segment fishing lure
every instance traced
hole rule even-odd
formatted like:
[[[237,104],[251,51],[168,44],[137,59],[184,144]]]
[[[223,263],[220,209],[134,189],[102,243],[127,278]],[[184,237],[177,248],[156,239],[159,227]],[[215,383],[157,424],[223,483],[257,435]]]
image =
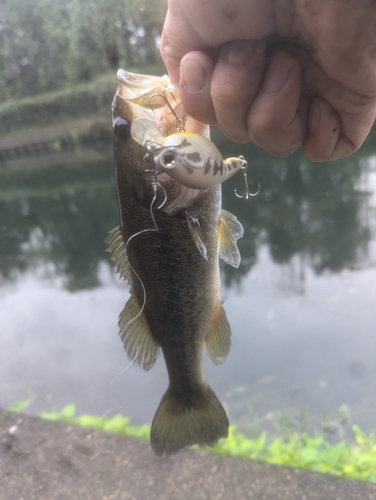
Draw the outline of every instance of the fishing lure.
[[[198,189],[208,189],[230,178],[238,171],[247,169],[247,163],[243,156],[224,159],[216,146],[209,140],[199,134],[187,132],[177,132],[166,137],[161,134],[156,123],[150,119],[141,117],[133,121],[131,128],[131,134],[134,140],[147,148],[153,154],[156,172],[165,172],[174,180],[187,187]]]

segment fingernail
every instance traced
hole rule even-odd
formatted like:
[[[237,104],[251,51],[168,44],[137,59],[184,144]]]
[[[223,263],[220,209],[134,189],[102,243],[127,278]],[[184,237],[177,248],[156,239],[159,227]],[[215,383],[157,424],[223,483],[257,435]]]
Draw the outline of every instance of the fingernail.
[[[321,113],[320,109],[318,105],[314,103],[312,103],[310,107],[309,114],[308,130],[310,134],[314,134],[317,130],[320,122],[321,117]]]
[[[275,93],[281,90],[287,81],[291,73],[292,67],[292,60],[286,58],[282,59],[280,58],[274,61],[268,69],[266,74],[264,86],[264,91],[268,93]]]
[[[242,65],[248,62],[253,56],[256,50],[257,46],[257,41],[244,41],[240,40],[238,41],[229,42],[224,49],[223,56],[229,63],[237,65]]]
[[[181,65],[181,85],[185,87],[192,92],[198,92],[202,90],[205,86],[205,72],[201,64],[195,59],[191,58],[184,61]]]

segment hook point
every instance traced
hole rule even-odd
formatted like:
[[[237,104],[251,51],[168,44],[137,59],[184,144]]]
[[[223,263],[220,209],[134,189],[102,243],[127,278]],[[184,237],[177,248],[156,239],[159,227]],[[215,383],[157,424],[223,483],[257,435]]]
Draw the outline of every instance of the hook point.
[[[239,156],[239,157],[243,162],[242,166],[240,167],[243,173],[245,187],[244,194],[240,196],[237,192],[236,188],[234,188],[234,192],[237,197],[239,198],[248,200],[249,197],[253,197],[258,195],[261,189],[261,186],[259,181],[258,184],[258,188],[257,192],[253,193],[249,193],[248,182],[247,173],[248,165],[246,161],[243,156]]]

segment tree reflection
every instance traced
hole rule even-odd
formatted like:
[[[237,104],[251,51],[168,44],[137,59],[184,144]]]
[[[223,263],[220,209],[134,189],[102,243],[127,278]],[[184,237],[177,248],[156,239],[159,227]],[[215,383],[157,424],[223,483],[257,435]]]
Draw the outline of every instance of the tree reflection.
[[[56,273],[67,277],[68,288],[72,290],[91,287],[98,285],[98,263],[106,258],[104,241],[110,229],[118,223],[116,198],[114,189],[113,168],[110,162],[91,164],[83,168],[60,168],[28,172],[20,172],[1,176],[2,183],[0,207],[0,272],[6,279],[14,279],[18,273],[34,268],[41,264],[52,263]],[[26,185],[28,190],[22,190]]]
[[[229,145],[217,137],[217,143],[225,156],[242,153],[254,168],[252,175],[259,178],[262,190],[258,196],[247,201],[236,199],[229,184],[224,189],[224,206],[238,215],[245,229],[244,240],[239,242],[243,260],[240,273],[244,274],[255,264],[258,246],[263,243],[268,244],[271,256],[276,263],[283,264],[290,262],[295,255],[299,255],[301,262],[309,262],[317,274],[326,271],[337,272],[345,268],[353,268],[357,263],[361,255],[366,255],[370,234],[369,223],[363,215],[370,194],[359,189],[359,183],[362,175],[366,173],[368,168],[365,155],[370,149],[370,141],[359,153],[340,161],[324,163],[309,163],[300,151],[285,159],[274,159],[253,145]],[[228,284],[234,280],[239,280],[239,271],[226,268],[224,270],[225,282]]]
[[[256,264],[259,245],[266,244],[275,263],[287,264],[297,255],[302,266],[309,264],[318,273],[325,271],[337,272],[344,268],[356,268],[360,257],[366,255],[370,236],[369,221],[365,216],[369,194],[359,188],[361,176],[367,172],[367,156],[372,150],[371,141],[359,153],[341,161],[323,164],[313,164],[306,161],[299,151],[287,159],[274,159],[253,145],[233,145],[217,137],[216,141],[225,156],[242,153],[253,167],[250,171],[251,190],[260,179],[262,190],[258,196],[247,201],[237,199],[233,193],[233,185],[241,182],[240,177],[229,181],[224,187],[223,206],[238,217],[245,229],[244,237],[238,242],[243,261],[239,269],[223,266],[222,280],[228,285],[239,280]],[[114,186],[112,162],[108,161],[72,166],[62,165],[54,168],[13,171],[0,170],[0,274],[10,281],[19,274],[46,263],[52,264],[55,273],[65,276],[70,290],[98,286],[97,272],[100,261],[107,260],[104,241],[109,230],[118,224],[118,212]]]

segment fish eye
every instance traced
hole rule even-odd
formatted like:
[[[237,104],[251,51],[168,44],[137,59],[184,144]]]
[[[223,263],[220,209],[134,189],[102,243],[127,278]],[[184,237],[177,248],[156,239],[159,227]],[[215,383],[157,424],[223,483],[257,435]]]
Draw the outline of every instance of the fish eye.
[[[113,127],[114,133],[116,137],[120,140],[127,140],[130,136],[130,122],[124,118],[120,116],[114,120]]]
[[[163,157],[162,159],[163,165],[167,167],[171,167],[173,166],[175,162],[175,158],[173,154],[171,153],[166,153]]]

